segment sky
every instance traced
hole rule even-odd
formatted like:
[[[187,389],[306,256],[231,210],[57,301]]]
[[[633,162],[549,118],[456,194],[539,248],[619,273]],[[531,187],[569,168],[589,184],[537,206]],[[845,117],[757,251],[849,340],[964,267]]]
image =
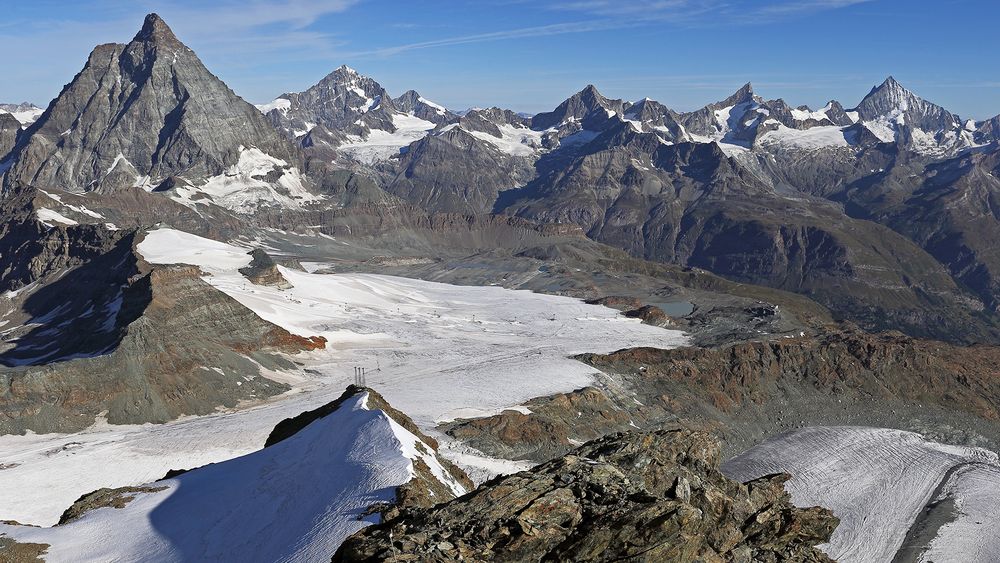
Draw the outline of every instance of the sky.
[[[531,113],[550,110],[587,84],[594,84],[605,96],[633,100],[650,97],[683,112],[726,97],[748,81],[759,95],[817,108],[834,98],[850,108],[890,74],[917,94],[966,118],[985,119],[1000,113],[1000,63],[992,30],[1000,19],[1000,0],[442,0],[397,2],[390,0],[64,0],[0,0],[1,101],[47,104],[82,66],[95,44],[129,41],[141,26],[145,13],[157,12],[210,69],[246,100],[263,104],[284,92],[304,90],[343,63],[379,81],[394,96],[410,89],[452,109],[498,106]]]

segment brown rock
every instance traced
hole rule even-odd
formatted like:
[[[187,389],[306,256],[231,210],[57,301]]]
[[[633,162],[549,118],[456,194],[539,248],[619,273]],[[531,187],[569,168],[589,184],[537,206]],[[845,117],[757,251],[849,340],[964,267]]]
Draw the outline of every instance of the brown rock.
[[[430,509],[409,509],[380,525],[366,528],[348,539],[334,556],[333,561],[618,561],[681,561],[812,562],[831,561],[814,546],[827,540],[839,521],[823,508],[799,509],[791,505],[782,485],[787,476],[770,476],[742,485],[725,477],[719,472],[720,444],[708,434],[689,431],[658,431],[647,433],[616,434],[586,444],[570,454],[524,472],[492,480],[470,494]]]

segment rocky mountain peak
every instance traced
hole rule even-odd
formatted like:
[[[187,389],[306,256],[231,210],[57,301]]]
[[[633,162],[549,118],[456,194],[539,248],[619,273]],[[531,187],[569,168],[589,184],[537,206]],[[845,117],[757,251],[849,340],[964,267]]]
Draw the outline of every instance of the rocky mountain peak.
[[[905,111],[915,102],[921,102],[920,98],[904,87],[894,77],[890,76],[882,83],[873,88],[865,97],[858,106],[858,111],[875,110],[882,108],[898,109]]]
[[[753,102],[755,99],[755,95],[752,84],[748,82],[727,98],[713,105],[721,108],[726,107],[735,106],[741,104]]]
[[[630,105],[620,100],[608,99],[601,94],[594,85],[590,84],[563,102],[553,111],[536,115],[532,119],[532,127],[538,129],[545,129],[565,123],[570,120],[582,120],[594,113],[599,111],[603,114],[602,119],[606,119],[611,113],[621,113]]]
[[[81,70],[22,137],[13,153],[16,160],[5,181],[64,189],[71,192],[110,191],[139,187],[154,189],[167,179],[175,176],[192,185],[200,185],[242,163],[248,169],[256,160],[283,163],[282,175],[300,162],[300,154],[253,108],[206,68],[194,52],[184,46],[160,17],[153,13],[146,17],[141,30],[128,45],[107,44],[96,47]]]
[[[884,82],[870,91],[855,109],[859,117],[871,131],[884,141],[900,141],[908,145],[914,145],[918,151],[930,152],[955,150],[965,145],[967,139],[960,133],[964,127],[959,118],[944,108],[923,99],[904,87],[894,77],[889,76]],[[923,135],[912,135],[915,129],[922,131]]]
[[[393,99],[398,109],[402,111],[411,111],[422,99],[419,93],[412,89]]]
[[[345,64],[343,64],[333,71],[334,73],[346,76],[361,76],[359,72],[355,69]]]
[[[133,40],[139,42],[153,42],[168,45],[181,45],[181,43],[167,24],[157,13],[149,13],[145,19],[142,28],[136,35]]]

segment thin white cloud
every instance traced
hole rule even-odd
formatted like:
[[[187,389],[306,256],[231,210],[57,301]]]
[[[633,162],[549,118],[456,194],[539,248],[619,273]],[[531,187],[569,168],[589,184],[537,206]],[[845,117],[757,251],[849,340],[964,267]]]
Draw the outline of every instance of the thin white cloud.
[[[345,54],[351,57],[376,56],[392,56],[408,51],[431,48],[524,38],[617,29],[630,25],[638,25],[622,22],[599,20],[561,23],[477,34],[465,35],[425,41]]]
[[[803,15],[813,12],[843,8],[876,0],[789,0],[749,6],[730,0],[636,0],[624,3],[617,0],[577,0],[557,3],[546,7],[551,11],[571,12],[600,17],[596,19],[528,27],[436,39],[343,54],[349,57],[387,57],[414,50],[563,34],[595,32],[670,23],[681,25],[703,26],[720,25],[750,25]]]
[[[800,0],[796,1],[779,2],[758,8],[755,13],[762,15],[785,16],[793,16],[798,14],[826,10],[844,8],[860,4],[871,2],[875,0]]]

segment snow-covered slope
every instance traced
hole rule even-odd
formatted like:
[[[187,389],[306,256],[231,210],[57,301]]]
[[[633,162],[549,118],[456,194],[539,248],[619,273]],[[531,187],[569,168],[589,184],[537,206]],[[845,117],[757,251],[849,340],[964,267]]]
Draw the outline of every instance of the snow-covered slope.
[[[0,104],[0,113],[9,113],[25,128],[37,120],[40,115],[44,112],[44,109],[26,102],[21,104]]]
[[[258,449],[277,422],[334,400],[353,379],[353,366],[367,366],[369,384],[431,436],[439,421],[498,412],[535,397],[570,391],[593,383],[593,369],[568,357],[582,352],[609,352],[629,346],[675,347],[687,342],[683,333],[649,326],[604,307],[588,305],[574,299],[492,287],[469,287],[374,275],[322,275],[281,268],[281,273],[294,287],[286,291],[252,284],[236,271],[251,261],[246,249],[168,229],[152,231],[137,249],[152,263],[186,263],[200,266],[207,274],[204,279],[267,319],[299,335],[322,335],[328,339],[327,348],[294,357],[301,364],[280,372],[263,372],[293,386],[293,391],[264,403],[202,417],[190,417],[161,425],[115,426],[102,423],[82,433],[0,437],[0,464],[10,465],[0,472],[0,490],[4,490],[0,518],[51,526],[66,507],[82,495],[98,488],[141,484],[162,476],[169,469],[187,468],[232,458]],[[467,467],[480,465],[491,470],[509,466],[454,449],[445,452]]]
[[[857,562],[872,563],[892,560],[928,503],[950,496],[958,506],[958,513],[935,534],[932,552],[922,554],[922,561],[994,561],[1000,545],[995,531],[1000,525],[1000,505],[989,501],[1000,488],[1000,462],[996,453],[977,448],[944,445],[927,440],[918,434],[890,429],[855,427],[810,427],[775,437],[723,464],[723,471],[732,478],[743,481],[778,472],[790,473],[793,477],[786,485],[796,506],[823,506],[832,510],[842,521],[823,550],[842,563]],[[982,559],[976,555],[992,554],[993,558]],[[931,553],[948,554],[942,558],[932,557]]]
[[[343,144],[339,145],[339,150],[359,161],[366,164],[372,164],[378,161],[386,160],[393,156],[398,155],[403,148],[426,135],[435,128],[435,124],[412,115],[402,114],[395,114],[390,117],[396,131],[390,132],[379,129],[371,129],[365,136],[359,135],[349,135]]]
[[[438,462],[427,445],[384,412],[368,408],[369,392],[361,392],[347,399],[335,412],[315,421],[286,440],[245,456],[193,470],[170,479],[147,484],[142,492],[122,493],[129,501],[122,508],[102,507],[84,513],[80,518],[52,528],[0,525],[0,533],[22,543],[48,543],[47,561],[326,561],[346,537],[379,517],[365,515],[368,508],[377,503],[394,501],[396,488],[415,477],[414,460],[420,459],[456,496],[466,492]]]
[[[776,126],[774,130],[769,131],[760,136],[758,143],[763,146],[774,145],[785,148],[806,149],[820,149],[830,147],[845,147],[850,145],[848,127],[828,126],[818,126],[802,130],[790,128],[778,123],[769,121],[765,124]]]
[[[280,206],[288,208],[296,208],[306,203],[318,201],[320,197],[312,194],[305,186],[305,179],[297,168],[254,147],[240,146],[238,162],[223,173],[209,178],[203,182],[180,184],[167,192],[172,199],[194,208],[201,204],[211,203],[237,212],[251,212],[261,206]],[[149,189],[153,187],[147,183],[140,186]],[[270,178],[277,173],[277,178]]]

